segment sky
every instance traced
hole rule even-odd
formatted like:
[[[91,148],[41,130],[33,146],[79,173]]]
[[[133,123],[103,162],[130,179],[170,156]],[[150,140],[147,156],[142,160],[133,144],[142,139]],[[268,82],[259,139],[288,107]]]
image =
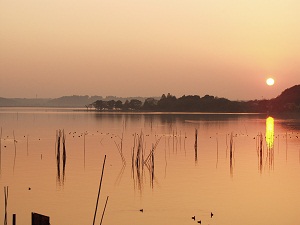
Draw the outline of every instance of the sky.
[[[260,0],[217,0],[213,1],[195,0],[75,0],[0,0],[0,97],[13,98],[53,98],[72,95],[89,95],[129,97],[134,96],[150,97],[170,93],[178,97],[185,95],[198,95],[203,96],[207,94],[234,100],[270,99],[277,96],[286,89],[300,83],[300,0],[276,0],[272,1]],[[267,86],[265,81],[269,76],[275,79],[274,86]]]

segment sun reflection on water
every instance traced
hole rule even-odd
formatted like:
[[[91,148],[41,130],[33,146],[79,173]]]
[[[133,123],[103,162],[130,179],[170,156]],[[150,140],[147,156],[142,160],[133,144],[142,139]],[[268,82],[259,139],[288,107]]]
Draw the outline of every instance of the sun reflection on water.
[[[266,120],[266,140],[268,149],[273,149],[274,145],[274,118],[270,117],[269,116]]]

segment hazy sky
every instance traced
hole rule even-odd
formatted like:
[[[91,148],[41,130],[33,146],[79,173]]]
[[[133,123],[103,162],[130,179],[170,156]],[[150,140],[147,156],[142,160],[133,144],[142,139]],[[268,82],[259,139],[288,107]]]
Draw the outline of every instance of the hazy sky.
[[[0,97],[51,98],[67,95],[134,96],[159,96],[168,92],[178,97],[190,94],[202,96],[206,94],[237,100],[259,99],[277,97],[284,89],[300,83],[300,0],[281,0],[246,0],[219,0],[213,1],[201,0],[61,0],[0,0]],[[275,85],[269,88],[264,82],[269,75],[275,78]]]

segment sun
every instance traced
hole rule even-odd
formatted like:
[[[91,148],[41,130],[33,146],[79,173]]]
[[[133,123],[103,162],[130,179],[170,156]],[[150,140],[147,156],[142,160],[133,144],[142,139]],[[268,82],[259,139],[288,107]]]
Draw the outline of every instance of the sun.
[[[266,84],[269,86],[275,85],[274,84],[275,82],[273,78],[269,78],[266,80]]]

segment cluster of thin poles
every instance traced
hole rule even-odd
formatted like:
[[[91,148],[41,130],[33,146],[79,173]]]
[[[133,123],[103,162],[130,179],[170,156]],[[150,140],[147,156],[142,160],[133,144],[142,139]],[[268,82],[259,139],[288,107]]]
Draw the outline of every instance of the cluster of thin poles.
[[[124,156],[123,153],[123,134],[122,132],[122,137],[118,137],[120,138],[120,143],[118,143],[115,141],[114,141],[116,146],[121,158],[122,162],[122,167],[118,176],[116,180],[116,183],[119,183],[125,170],[126,165],[126,161]]]
[[[262,172],[263,168],[264,149],[264,147],[263,142],[265,138],[264,137],[262,133],[259,133],[257,136],[257,152],[259,164],[259,171]],[[274,148],[267,145],[266,161],[265,163],[269,165],[269,169],[273,168],[274,164]]]
[[[137,186],[140,192],[142,189],[144,171],[144,167],[146,167],[149,172],[150,176],[150,184],[153,189],[153,187],[155,178],[154,171],[154,161],[155,151],[160,141],[161,137],[156,140],[155,144],[152,144],[152,147],[148,155],[146,157],[145,148],[146,150],[145,145],[144,135],[142,131],[141,131],[140,135],[139,135],[135,133],[134,136],[134,144],[132,152],[132,176],[134,181],[135,187]]]

